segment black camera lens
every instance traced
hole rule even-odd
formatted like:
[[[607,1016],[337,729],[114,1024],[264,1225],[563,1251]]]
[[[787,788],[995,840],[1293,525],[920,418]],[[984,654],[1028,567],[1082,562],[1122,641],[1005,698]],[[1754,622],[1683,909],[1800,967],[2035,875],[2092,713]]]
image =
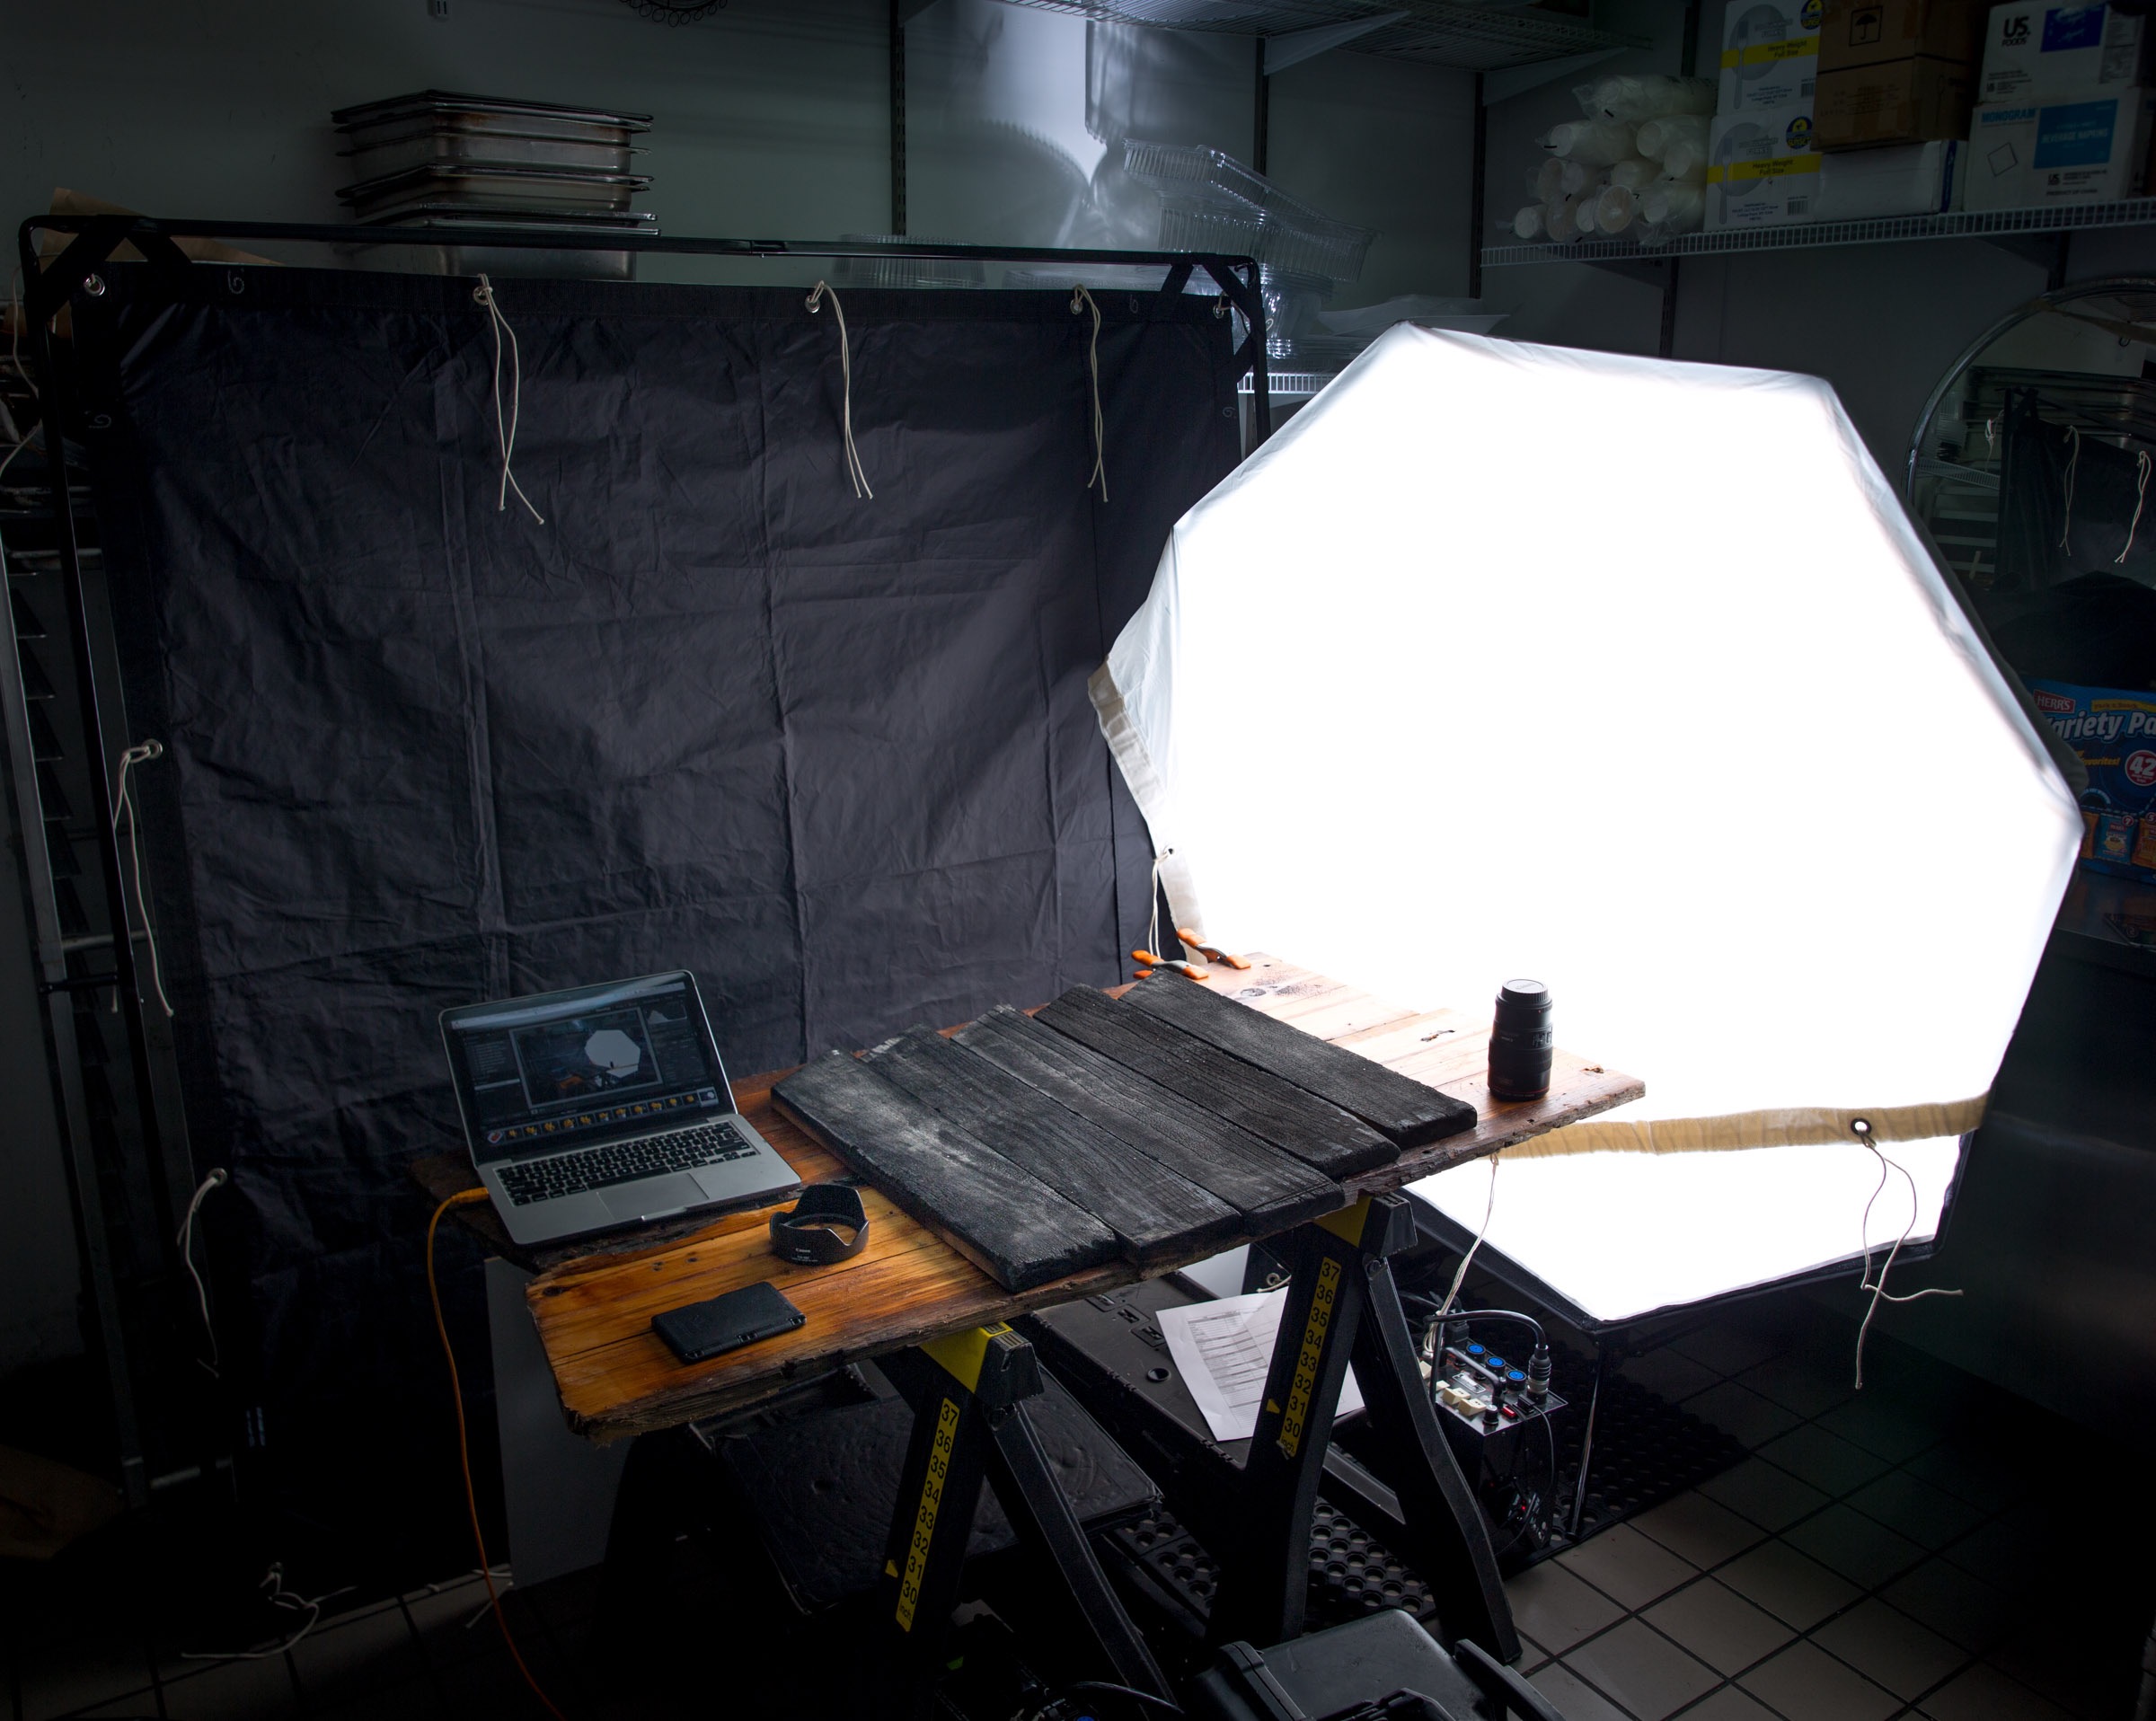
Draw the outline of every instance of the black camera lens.
[[[1505,981],[1498,994],[1489,1045],[1488,1082],[1492,1097],[1509,1099],[1533,1099],[1546,1094],[1550,1084],[1553,1043],[1550,993],[1542,982],[1522,978]]]

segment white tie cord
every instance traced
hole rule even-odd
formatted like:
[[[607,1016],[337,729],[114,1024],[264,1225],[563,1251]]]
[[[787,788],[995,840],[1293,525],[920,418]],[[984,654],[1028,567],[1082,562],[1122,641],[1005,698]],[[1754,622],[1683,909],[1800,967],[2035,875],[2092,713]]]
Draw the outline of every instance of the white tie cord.
[[[1089,366],[1091,386],[1091,425],[1096,457],[1093,468],[1086,487],[1090,490],[1097,481],[1100,486],[1101,501],[1109,500],[1104,463],[1104,424],[1099,386],[1098,342],[1102,317],[1098,304],[1086,287],[1074,286],[1070,309],[1074,316],[1082,310],[1090,310],[1091,320],[1089,350]]]
[[[174,1014],[162,983],[161,967],[155,936],[146,903],[137,838],[137,819],[130,794],[129,773],[133,767],[159,758],[164,751],[160,742],[154,739],[125,749],[120,755],[114,819],[116,835],[121,818],[125,818],[135,899],[149,958],[150,976],[157,1001],[168,1019]]]
[[[2152,472],[2152,455],[2143,449],[2136,454],[2137,481],[2136,488],[2136,503],[2125,545],[2115,560],[2115,565],[2124,563],[2132,550],[2145,501],[2145,496]]]
[[[511,467],[520,403],[521,380],[520,352],[515,332],[499,310],[488,274],[482,272],[473,298],[489,313],[493,340],[492,392],[501,458],[500,481],[498,490],[498,511],[505,511],[507,496],[512,490],[537,524],[544,525],[544,520],[515,478]],[[501,394],[501,362],[504,336],[508,341],[511,367],[510,399],[505,420]]]
[[[818,312],[822,301],[827,297],[834,312],[841,340],[842,373],[842,433],[848,473],[857,498],[873,499],[873,492],[867,480],[857,450],[851,421],[851,382],[850,341],[839,297],[825,280],[818,281],[806,300],[806,309],[812,314]]]
[[[2070,548],[2071,522],[2074,499],[2076,472],[2081,444],[2081,432],[2078,427],[2069,427],[2068,435],[2071,447],[2070,459],[2063,476],[2063,516],[2059,547],[2063,550]]]

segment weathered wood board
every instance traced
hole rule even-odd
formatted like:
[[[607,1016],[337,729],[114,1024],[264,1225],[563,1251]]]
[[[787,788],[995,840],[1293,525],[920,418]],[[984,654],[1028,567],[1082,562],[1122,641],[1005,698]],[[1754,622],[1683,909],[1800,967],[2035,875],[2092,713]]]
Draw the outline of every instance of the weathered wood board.
[[[998,1007],[958,1033],[958,1042],[1237,1209],[1250,1234],[1264,1234],[1336,1208],[1346,1199],[1338,1183],[1236,1127],[1009,1007]]]
[[[1342,1048],[1258,1009],[1173,975],[1157,975],[1131,987],[1123,994],[1126,1003],[1326,1100],[1372,1125],[1402,1148],[1420,1146],[1473,1126],[1476,1108],[1356,1053]]]
[[[1243,1231],[1236,1210],[975,1053],[924,1027],[917,1027],[866,1054],[870,1068],[1102,1221],[1117,1233],[1125,1257],[1141,1266],[1209,1246],[1224,1246]]]
[[[803,1067],[773,1088],[773,1101],[948,1243],[1012,1292],[1025,1290],[1109,1260],[1118,1253],[1118,1239],[1100,1221],[846,1054],[835,1052]]]
[[[526,1295],[571,1428],[598,1441],[662,1429],[755,1402],[785,1384],[860,1359],[1130,1283],[1144,1272],[1123,1258],[1023,1293],[1010,1293],[872,1187],[862,1188],[872,1232],[862,1254],[834,1265],[803,1266],[779,1260],[767,1247],[768,1208],[722,1214],[679,1237],[658,1230],[582,1239],[578,1260],[526,1257],[522,1264],[537,1271]],[[1259,951],[1249,973],[1215,975],[1253,1008],[1328,1040],[1345,1040],[1467,1102],[1479,1113],[1473,1127],[1348,1181],[1348,1198],[1388,1189],[1640,1097],[1640,1081],[1560,1047],[1550,1094],[1533,1102],[1495,1099],[1482,1081],[1488,1020],[1452,1011],[1417,1012]],[[803,1328],[695,1364],[681,1365],[649,1329],[651,1314],[761,1281],[774,1283],[808,1317]],[[844,1175],[844,1162],[773,1107],[771,1090],[786,1071],[736,1080],[738,1108],[807,1182]],[[444,1161],[434,1198],[477,1184],[464,1158],[460,1183]],[[454,1209],[453,1225],[486,1214],[483,1206]]]
[[[1370,1125],[1328,1101],[1169,1023],[1091,987],[1074,987],[1035,1013],[1035,1019],[1181,1095],[1199,1108],[1233,1123],[1331,1177],[1343,1177],[1392,1161],[1401,1149]]]

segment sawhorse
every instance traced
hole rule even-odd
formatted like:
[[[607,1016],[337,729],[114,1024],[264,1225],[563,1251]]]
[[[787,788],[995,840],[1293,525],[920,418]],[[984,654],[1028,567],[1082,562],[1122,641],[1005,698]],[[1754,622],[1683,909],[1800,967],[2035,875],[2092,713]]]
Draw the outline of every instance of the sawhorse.
[[[1439,1426],[1393,1275],[1392,1258],[1417,1240],[1410,1204],[1400,1195],[1378,1195],[1288,1233],[1273,1247],[1291,1268],[1254,1437],[1224,1445],[1167,1412],[1047,1317],[1033,1326],[1059,1379],[1162,1486],[1172,1512],[1213,1557],[1223,1575],[1207,1618],[1209,1640],[1270,1646],[1303,1631],[1312,1516],[1321,1481],[1329,1499],[1424,1579],[1436,1607],[1436,1633],[1447,1647],[1464,1637],[1511,1662],[1519,1649],[1485,1520]],[[1331,1444],[1332,1418],[1350,1362],[1366,1403],[1365,1466]]]
[[[1026,1401],[1043,1390],[1033,1346],[1004,1324],[962,1332],[887,1356],[878,1364],[913,1407],[915,1417],[878,1595],[879,1616],[886,1622],[897,1713],[923,1717],[931,1711],[951,1614],[960,1600],[960,1578],[981,1483],[988,1480],[1022,1544],[1057,1574],[1091,1648],[1117,1681],[1167,1699],[1172,1696],[1161,1670],[1116,1596],[1056,1479],[1028,1416]]]
[[[1486,1522],[1438,1425],[1390,1260],[1417,1240],[1412,1212],[1406,1197],[1388,1193],[1298,1228],[1286,1240],[1291,1275],[1254,1435],[1234,1493],[1239,1509],[1212,1531],[1224,1573],[1210,1635],[1218,1642],[1240,1637],[1261,1645],[1293,1639],[1303,1630],[1311,1526],[1343,1379],[1351,1361],[1365,1400],[1373,1468],[1388,1480],[1399,1504],[1397,1515],[1385,1514],[1366,1497],[1350,1503],[1362,1529],[1386,1540],[1426,1581],[1436,1606],[1440,1642],[1469,1637],[1507,1664],[1518,1658],[1519,1646]]]

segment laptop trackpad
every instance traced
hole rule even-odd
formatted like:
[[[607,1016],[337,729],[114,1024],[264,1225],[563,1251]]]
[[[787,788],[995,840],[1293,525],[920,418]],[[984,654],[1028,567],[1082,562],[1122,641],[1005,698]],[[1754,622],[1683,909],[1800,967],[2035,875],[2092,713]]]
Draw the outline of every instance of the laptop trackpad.
[[[680,1209],[705,1205],[709,1198],[694,1178],[685,1173],[677,1173],[600,1192],[609,1212],[617,1222],[634,1222],[644,1218],[665,1215]]]

